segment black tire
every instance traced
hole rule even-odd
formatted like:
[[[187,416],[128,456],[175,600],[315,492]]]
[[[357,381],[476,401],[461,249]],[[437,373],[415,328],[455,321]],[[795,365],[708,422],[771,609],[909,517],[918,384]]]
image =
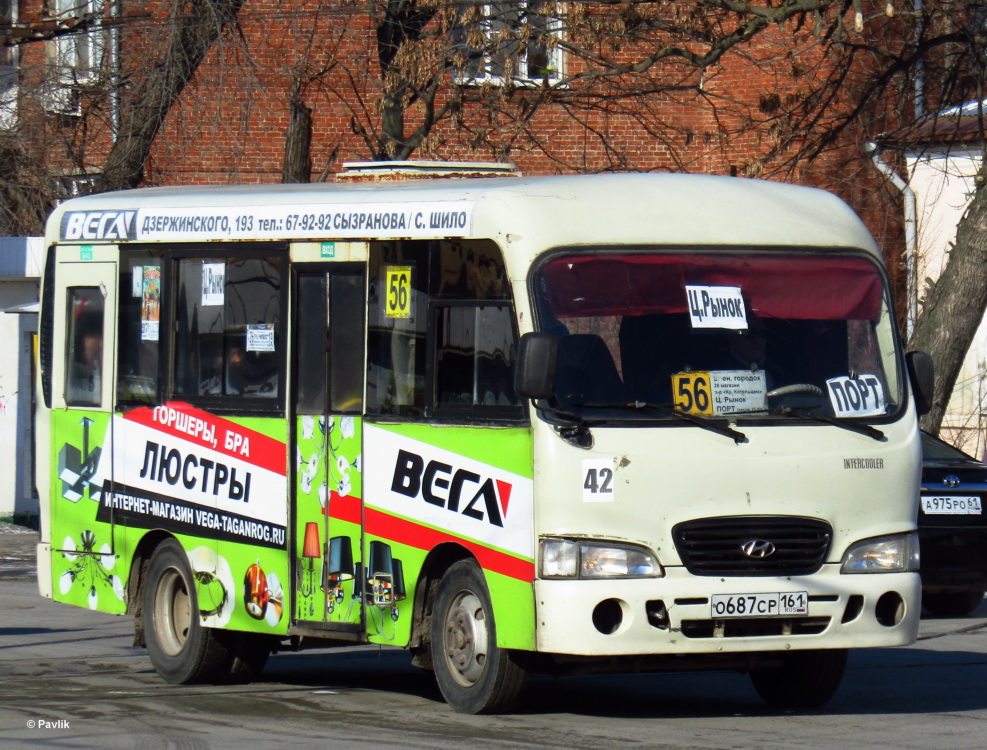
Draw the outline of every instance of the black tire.
[[[221,635],[233,637],[230,646],[232,660],[226,681],[233,684],[244,684],[255,680],[263,670],[271,653],[270,640],[265,636],[248,633],[229,633],[224,631]]]
[[[198,615],[199,608],[191,568],[184,550],[177,540],[167,539],[156,548],[150,562],[146,580],[143,587],[142,618],[148,652],[153,666],[160,676],[169,683],[180,684],[229,681],[234,655],[231,650],[228,634],[201,627]]]
[[[473,560],[462,560],[452,565],[441,579],[432,615],[431,630],[432,659],[436,680],[443,697],[456,712],[470,714],[507,712],[516,707],[527,685],[528,672],[520,666],[511,652],[496,646],[496,627],[489,593],[481,570]]]
[[[969,615],[980,605],[983,600],[985,591],[980,590],[970,591],[923,593],[922,605],[932,615],[943,617],[959,617]]]
[[[772,707],[786,709],[803,709],[821,706],[831,698],[839,687],[845,672],[848,653],[846,649],[834,650],[814,650],[786,652],[782,655],[783,663],[780,667],[752,671],[750,675],[753,685],[761,697]]]

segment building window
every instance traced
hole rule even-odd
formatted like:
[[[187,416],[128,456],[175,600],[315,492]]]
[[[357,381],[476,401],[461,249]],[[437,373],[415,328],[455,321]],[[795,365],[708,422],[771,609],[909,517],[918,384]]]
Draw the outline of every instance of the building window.
[[[11,0],[0,0],[0,26],[10,29],[16,21],[16,4]],[[16,46],[12,45],[0,45],[0,72],[5,73],[15,65]]]
[[[80,87],[90,85],[100,78],[105,48],[104,30],[98,18],[105,8],[105,0],[49,0],[48,14],[62,26],[70,28],[77,26],[79,30],[61,34],[52,40],[51,69],[44,92],[44,105],[47,110],[63,114],[77,114],[81,113],[80,100]]]
[[[14,126],[14,119],[16,101],[17,73],[17,47],[13,45],[0,45],[0,128],[9,128]],[[14,0],[0,0],[0,26],[10,29],[17,20],[17,6]]]
[[[459,14],[459,21],[453,32],[453,41],[459,55],[460,83],[508,83],[531,85],[556,82],[560,78],[561,64],[561,52],[556,43],[561,26],[558,13],[559,3],[543,0],[529,0],[525,2],[503,2],[478,5],[467,5]]]
[[[104,48],[103,29],[96,21],[94,25],[84,25],[79,31],[58,36],[55,40],[56,48],[56,77],[61,84],[81,84],[88,83],[99,76],[102,65]],[[65,22],[101,14],[105,5],[104,0],[52,0],[54,19]]]
[[[62,189],[62,198],[66,200],[72,198],[88,194],[93,192],[98,175],[78,174],[64,174],[59,178]]]

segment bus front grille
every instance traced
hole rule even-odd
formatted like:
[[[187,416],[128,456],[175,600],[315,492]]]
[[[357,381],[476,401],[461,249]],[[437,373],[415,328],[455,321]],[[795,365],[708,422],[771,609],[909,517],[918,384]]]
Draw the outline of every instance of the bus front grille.
[[[681,633],[688,638],[714,638],[819,635],[830,625],[831,617],[792,618],[791,619],[763,618],[728,620],[683,620]]]
[[[770,517],[745,516],[700,519],[677,524],[673,529],[673,539],[681,560],[691,574],[703,576],[778,576],[807,575],[817,572],[827,557],[832,537],[831,525],[820,520],[800,517]]]

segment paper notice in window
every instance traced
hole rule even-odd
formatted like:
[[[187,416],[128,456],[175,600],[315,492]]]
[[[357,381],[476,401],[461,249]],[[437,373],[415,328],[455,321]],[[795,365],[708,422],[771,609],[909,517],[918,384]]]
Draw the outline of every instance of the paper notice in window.
[[[858,417],[882,415],[886,413],[886,403],[882,383],[875,374],[862,374],[857,377],[843,376],[826,380],[831,404],[837,417]]]
[[[201,306],[215,306],[224,304],[225,275],[225,263],[203,263],[202,268],[202,291]]]
[[[141,341],[159,341],[160,306],[161,302],[160,293],[160,266],[144,266],[141,270],[142,283],[141,288]]]
[[[686,289],[688,307],[692,328],[712,328],[738,330],[748,330],[748,324],[741,288],[721,286],[696,286],[686,285]]]
[[[766,372],[762,370],[726,370],[710,372],[711,380],[713,414],[732,414],[766,409]]]
[[[271,352],[275,351],[275,329],[274,324],[254,324],[247,327],[246,348],[248,352]]]

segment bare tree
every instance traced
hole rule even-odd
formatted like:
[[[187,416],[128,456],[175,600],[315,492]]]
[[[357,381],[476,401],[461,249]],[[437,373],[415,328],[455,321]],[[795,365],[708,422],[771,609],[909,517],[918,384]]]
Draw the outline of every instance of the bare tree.
[[[955,242],[946,265],[936,282],[928,284],[914,331],[909,342],[909,347],[929,352],[936,365],[936,387],[932,411],[923,418],[923,427],[936,434],[941,427],[951,395],[966,354],[987,308],[987,193],[983,188],[987,170],[987,161],[983,161],[977,180],[978,187],[958,228]]]
[[[607,0],[594,4],[530,0],[524,3],[486,3],[442,0],[365,0],[375,34],[380,80],[380,106],[369,111],[354,109],[355,127],[373,158],[407,159],[438,135],[444,121],[472,133],[474,143],[507,154],[521,139],[537,144],[543,136],[537,128],[537,116],[544,108],[554,108],[577,120],[597,113],[628,114],[647,132],[669,143],[677,140],[682,155],[690,144],[683,141],[667,106],[706,106],[731,93],[717,90],[715,79],[724,56],[764,35],[786,40],[783,24],[812,25],[817,15],[835,12],[837,20],[846,3],[833,0],[784,0],[740,3],[729,0],[696,0],[688,3],[653,0]],[[600,148],[609,149],[606,134],[600,134]]]
[[[538,118],[545,109],[561,112],[598,140],[594,148],[606,156],[594,169],[636,167],[632,149],[615,143],[593,118],[627,117],[643,132],[668,145],[669,161],[681,168],[703,168],[703,161],[690,157],[711,134],[723,141],[745,129],[746,113],[702,127],[679,124],[674,107],[713,111],[710,103],[731,103],[728,79],[717,83],[718,68],[724,56],[763,35],[785,44],[784,23],[809,24],[816,14],[839,14],[846,3],[835,0],[767,0],[739,3],[734,0],[696,0],[686,3],[663,0],[606,0],[592,4],[533,0],[505,3],[464,0],[321,0],[311,9],[291,9],[308,18],[332,17],[334,27],[348,28],[351,40],[371,32],[376,66],[364,66],[348,47],[334,55],[332,42],[324,55],[310,37],[292,67],[291,98],[283,104],[296,120],[289,122],[285,155],[302,160],[284,171],[283,179],[303,179],[310,128],[304,121],[326,104],[327,94],[351,112],[351,128],[370,158],[406,159],[416,154],[441,152],[442,143],[465,143],[467,149],[506,159],[519,148],[538,150],[562,169],[587,166],[567,161],[547,144]],[[86,118],[66,152],[97,175],[93,189],[103,190],[140,185],[157,135],[222,30],[238,30],[243,0],[189,0],[174,6],[163,49],[126,71],[106,92],[119,98],[119,123],[111,147],[86,145],[81,131],[91,138],[93,117],[110,117],[93,95]]]
[[[985,37],[983,0],[926,0],[918,14],[910,2],[881,0],[599,0],[593,3],[534,0],[507,3],[466,0],[323,0],[299,13],[314,30],[286,52],[277,104],[286,113],[281,180],[306,181],[315,170],[325,176],[341,151],[375,159],[406,159],[416,155],[483,154],[506,161],[519,153],[535,153],[560,171],[640,168],[721,171],[750,176],[844,180],[845,194],[860,189],[841,171],[840,160],[869,167],[858,148],[865,139],[900,126],[913,113],[912,90],[917,77],[925,78],[930,109],[982,96]],[[174,7],[167,45],[120,79],[121,117],[116,140],[103,153],[85,146],[86,126],[80,125],[64,152],[81,164],[98,166],[97,190],[140,185],[163,123],[189,97],[187,86],[223,33],[233,32],[245,52],[238,63],[250,66],[250,46],[276,42],[242,30],[255,21],[242,13],[243,0],[190,0]],[[936,409],[923,424],[936,432],[960,362],[987,301],[963,287],[987,265],[982,246],[981,191],[977,191],[943,278],[924,301],[911,344],[929,348],[939,369]],[[546,118],[565,119],[591,141],[592,159],[561,152],[545,125]],[[313,123],[327,107],[348,112],[350,139],[313,144]],[[609,123],[632,123],[637,134],[662,147],[661,161],[642,159],[634,140],[622,140]],[[778,77],[775,89],[751,93],[744,86],[744,71],[756,69]],[[4,192],[7,208],[25,204],[14,188],[20,177],[11,175]],[[366,48],[372,56],[371,64],[353,50]],[[962,307],[971,312],[969,323],[955,314]]]
[[[282,183],[301,183],[309,181],[312,169],[311,150],[312,128],[312,110],[302,102],[300,86],[296,85],[293,91],[290,106],[290,115],[288,131],[286,135],[284,160],[282,170]]]
[[[139,30],[145,38],[164,42],[158,53],[141,60],[131,60],[126,73],[117,79],[99,75],[82,82],[73,79],[71,89],[56,81],[61,73],[41,46],[63,38],[74,44],[92,34],[103,45],[110,27],[121,28],[124,22],[105,11],[59,20],[46,20],[0,25],[4,46],[16,46],[34,53],[21,55],[17,100],[19,127],[4,132],[0,139],[4,168],[0,170],[0,230],[12,234],[41,234],[45,217],[56,201],[73,192],[66,183],[74,176],[82,177],[78,191],[102,191],[140,186],[149,154],[164,120],[221,34],[233,28],[244,0],[189,0],[175,3],[169,18]],[[70,117],[49,107],[53,93],[67,93],[78,105]]]
[[[933,134],[939,114],[953,105],[984,100],[987,75],[987,5],[981,0],[933,0],[899,9],[899,13],[889,18],[879,12],[863,19],[872,32],[864,36],[849,34],[834,25],[823,35],[825,64],[815,68],[819,75],[805,95],[779,106],[761,125],[771,122],[782,136],[772,150],[763,156],[766,171],[776,174],[831,152],[840,142],[879,139],[892,150],[920,150],[924,140],[914,135],[919,129],[910,126],[919,121]],[[986,159],[982,159],[971,201],[960,223],[946,264],[936,283],[927,283],[907,347],[930,352],[937,367],[933,410],[922,419],[922,428],[938,434],[964,360],[987,307],[987,191]],[[987,154],[987,134],[982,109],[980,119],[963,137]],[[938,139],[929,135],[924,143]]]
[[[145,162],[164,119],[221,33],[235,22],[245,0],[191,0],[177,7],[169,45],[162,58],[156,61],[134,84],[118,136],[110,149],[95,185],[95,192],[139,186],[143,179]]]
[[[353,128],[372,158],[406,159],[414,154],[434,152],[456,139],[504,160],[521,148],[539,150],[563,169],[579,168],[555,149],[539,118],[544,111],[561,112],[596,138],[603,168],[639,167],[632,148],[618,144],[610,131],[594,128],[595,117],[624,117],[667,148],[668,161],[680,169],[708,169],[704,154],[744,137],[753,140],[752,156],[729,168],[733,174],[790,178],[802,176],[821,161],[844,194],[859,192],[860,175],[879,182],[861,148],[864,142],[922,115],[921,105],[934,110],[972,98],[983,99],[987,48],[987,5],[981,0],[928,0],[924,3],[809,0],[663,2],[659,0],[605,0],[592,4],[531,0],[525,3],[486,3],[445,0],[364,0],[376,41],[378,99],[367,107],[368,79],[354,74],[349,79],[359,96],[339,96],[351,109]],[[987,199],[982,190],[987,173],[982,172],[943,275],[924,297],[909,346],[930,351],[938,371],[934,409],[923,420],[923,427],[937,433],[961,365],[987,305]],[[743,65],[782,72],[778,90],[746,98],[727,69]],[[687,112],[701,112],[713,126],[699,127]],[[917,83],[925,82],[924,102],[915,98]]]

